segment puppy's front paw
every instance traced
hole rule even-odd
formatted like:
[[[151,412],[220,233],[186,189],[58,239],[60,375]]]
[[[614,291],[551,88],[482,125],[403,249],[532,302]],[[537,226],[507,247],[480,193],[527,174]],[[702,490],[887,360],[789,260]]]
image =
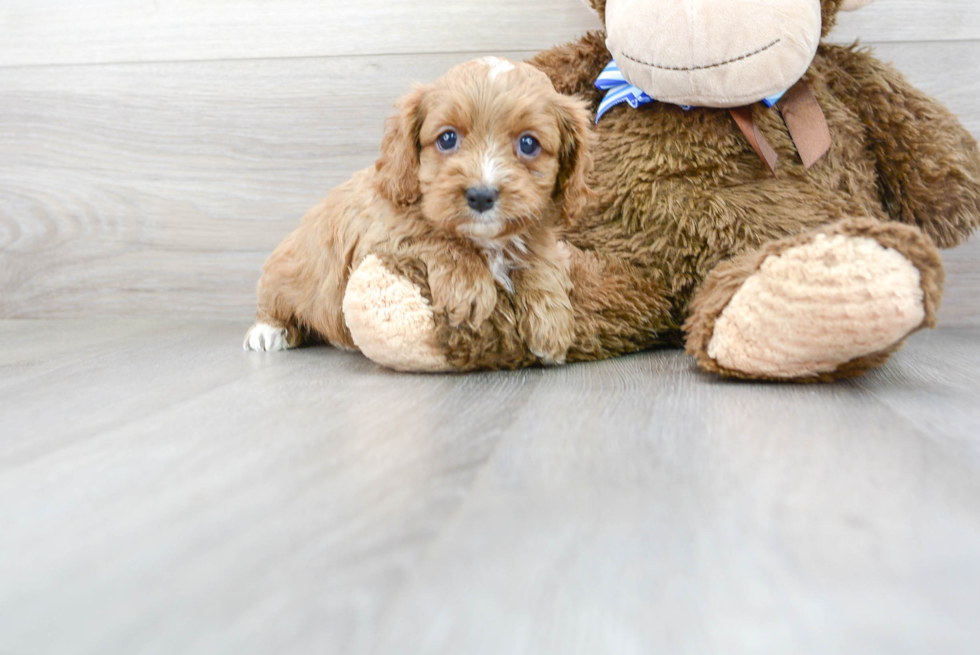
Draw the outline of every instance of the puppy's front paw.
[[[538,297],[527,298],[525,312],[519,322],[519,330],[532,353],[546,365],[557,365],[564,364],[574,338],[574,319],[571,306],[567,297],[554,297],[534,294]]]
[[[266,323],[258,322],[251,327],[245,336],[243,346],[246,351],[270,352],[287,350],[291,347],[286,327],[275,327]]]
[[[435,311],[445,311],[452,326],[459,326],[465,322],[474,327],[478,326],[488,319],[497,303],[497,291],[492,277],[487,273],[480,272],[475,275],[468,275],[463,271],[457,270],[445,276],[430,276],[430,287],[433,298],[433,307]]]

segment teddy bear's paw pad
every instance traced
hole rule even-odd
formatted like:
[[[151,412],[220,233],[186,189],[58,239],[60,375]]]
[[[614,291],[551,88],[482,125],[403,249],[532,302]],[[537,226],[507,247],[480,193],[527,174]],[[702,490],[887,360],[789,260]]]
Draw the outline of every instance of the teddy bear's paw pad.
[[[433,311],[418,286],[406,279],[389,271],[377,256],[369,255],[352,274],[347,287],[343,303],[344,317],[354,342],[365,356],[381,365],[401,371],[432,372],[449,370],[448,364],[438,345]]]
[[[286,350],[290,348],[286,328],[279,328],[262,322],[258,322],[252,326],[246,334],[243,345],[245,351],[272,352]]]
[[[747,278],[718,319],[707,352],[723,368],[748,374],[776,378],[804,378],[835,371],[842,365],[858,358],[887,350],[923,324],[926,314],[918,269],[902,255],[869,238],[820,235],[808,244],[797,246],[767,258],[756,273]]]

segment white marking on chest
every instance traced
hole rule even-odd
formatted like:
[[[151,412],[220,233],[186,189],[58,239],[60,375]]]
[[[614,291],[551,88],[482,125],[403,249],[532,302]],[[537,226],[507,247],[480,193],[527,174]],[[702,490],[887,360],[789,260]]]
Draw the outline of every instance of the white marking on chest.
[[[515,69],[515,67],[511,62],[497,58],[498,57],[489,56],[482,59],[482,61],[489,67],[489,75],[491,80],[496,79],[499,75],[504,74]]]
[[[528,254],[528,250],[522,238],[518,236],[499,241],[494,241],[484,244],[480,244],[481,249],[487,259],[492,276],[512,294],[515,290],[514,283],[510,276],[513,270],[525,267],[523,256]]]

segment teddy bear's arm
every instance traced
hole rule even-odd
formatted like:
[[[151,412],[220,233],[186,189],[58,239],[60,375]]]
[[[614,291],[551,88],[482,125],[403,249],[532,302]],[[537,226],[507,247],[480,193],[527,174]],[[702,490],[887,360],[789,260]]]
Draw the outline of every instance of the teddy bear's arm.
[[[601,93],[595,88],[594,83],[602,71],[612,59],[606,47],[603,32],[591,32],[582,37],[579,41],[553,47],[536,55],[527,62],[547,74],[558,92],[567,95],[578,95],[588,100],[595,108],[601,99]]]
[[[837,96],[858,114],[868,133],[868,146],[877,164],[880,196],[884,207],[893,219],[920,227],[941,247],[952,247],[964,241],[980,224],[980,154],[975,140],[949,110],[911,85],[894,68],[855,48],[823,46],[820,56],[825,57],[829,84]]]

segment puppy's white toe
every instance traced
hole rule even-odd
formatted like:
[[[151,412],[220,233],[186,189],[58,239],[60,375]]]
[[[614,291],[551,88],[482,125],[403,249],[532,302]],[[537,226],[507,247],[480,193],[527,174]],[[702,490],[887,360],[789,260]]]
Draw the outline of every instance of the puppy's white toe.
[[[539,358],[542,365],[548,367],[560,366],[566,364],[566,358],[564,355],[557,357],[552,353],[541,351],[532,347],[528,347],[532,354]]]
[[[270,352],[287,350],[289,347],[285,328],[277,328],[265,323],[259,322],[252,326],[246,335],[243,346],[245,350],[263,352]]]

